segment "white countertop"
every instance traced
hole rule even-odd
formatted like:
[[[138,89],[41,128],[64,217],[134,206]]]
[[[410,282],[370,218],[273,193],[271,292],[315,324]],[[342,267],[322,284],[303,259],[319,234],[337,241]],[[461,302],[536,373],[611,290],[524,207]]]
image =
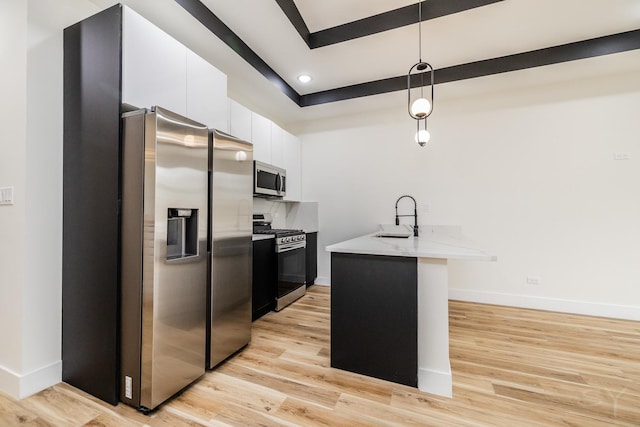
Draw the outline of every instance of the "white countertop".
[[[326,247],[326,251],[331,252],[409,257],[491,261],[497,261],[497,256],[483,250],[459,233],[447,227],[441,227],[420,226],[420,237],[397,238],[389,237],[376,237],[377,232],[331,245]]]
[[[261,240],[274,239],[275,237],[274,235],[270,234],[253,234],[252,239],[252,241],[257,241]]]

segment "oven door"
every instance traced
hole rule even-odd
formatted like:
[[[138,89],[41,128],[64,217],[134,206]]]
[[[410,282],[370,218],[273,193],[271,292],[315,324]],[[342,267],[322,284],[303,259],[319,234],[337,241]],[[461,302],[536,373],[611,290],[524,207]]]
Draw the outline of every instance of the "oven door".
[[[305,242],[297,242],[297,245],[293,245],[276,247],[278,269],[276,303],[276,310],[277,312],[305,294],[306,290],[306,246]]]

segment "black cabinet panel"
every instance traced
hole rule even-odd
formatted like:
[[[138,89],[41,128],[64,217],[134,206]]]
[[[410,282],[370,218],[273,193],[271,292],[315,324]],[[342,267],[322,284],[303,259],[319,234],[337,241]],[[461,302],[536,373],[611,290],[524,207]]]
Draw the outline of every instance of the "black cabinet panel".
[[[64,30],[64,116],[63,195],[62,324],[62,380],[110,403],[115,404],[119,401],[118,371],[119,361],[119,180],[121,84],[121,7],[117,5]]]
[[[317,231],[312,233],[306,233],[306,283],[307,287],[313,285],[317,276]]]
[[[331,253],[331,366],[346,370],[416,387],[418,370],[417,329],[417,258]]]
[[[277,276],[277,260],[275,250],[275,239],[265,239],[253,242],[253,269],[252,314],[252,319],[255,320],[274,309],[275,305]]]

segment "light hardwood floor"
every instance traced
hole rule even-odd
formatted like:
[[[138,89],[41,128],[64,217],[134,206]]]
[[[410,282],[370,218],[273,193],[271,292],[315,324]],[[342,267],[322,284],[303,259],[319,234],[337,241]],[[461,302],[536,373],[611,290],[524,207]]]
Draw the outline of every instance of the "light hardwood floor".
[[[110,406],[66,384],[59,384],[19,402],[0,394],[0,426],[26,425],[37,426],[224,426],[370,426],[383,425],[408,426],[640,426],[640,323],[452,301],[450,305],[450,350],[454,384],[452,400],[428,394],[416,389],[329,368],[329,287],[313,286],[301,300],[279,313],[270,313],[254,323],[252,343],[241,353],[207,375],[148,417],[124,405]]]

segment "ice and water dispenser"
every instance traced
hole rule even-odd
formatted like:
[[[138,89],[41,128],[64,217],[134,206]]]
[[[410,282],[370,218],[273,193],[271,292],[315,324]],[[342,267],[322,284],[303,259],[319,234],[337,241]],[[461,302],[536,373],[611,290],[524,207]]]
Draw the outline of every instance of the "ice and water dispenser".
[[[167,247],[166,256],[167,260],[173,260],[196,256],[198,255],[198,209],[169,208],[167,218]]]

